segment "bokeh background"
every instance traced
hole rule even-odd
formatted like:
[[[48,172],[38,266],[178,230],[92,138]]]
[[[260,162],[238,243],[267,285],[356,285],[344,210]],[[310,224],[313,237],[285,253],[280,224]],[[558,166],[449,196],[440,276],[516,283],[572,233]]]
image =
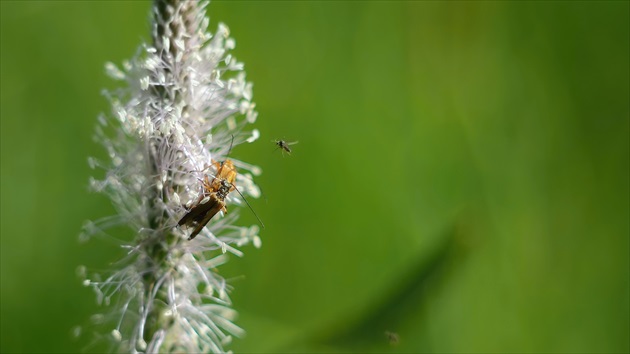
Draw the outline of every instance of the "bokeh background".
[[[230,347],[237,352],[629,352],[629,339],[629,2],[432,2],[216,1],[209,6],[212,32],[220,20],[229,26],[237,44],[234,55],[245,64],[260,114],[256,127],[263,133],[260,141],[234,150],[233,156],[264,167],[258,182],[266,197],[251,203],[266,224],[262,249],[246,248],[244,259],[234,258],[221,271],[233,280],[232,298],[248,335]],[[99,91],[117,85],[104,76],[105,61],[120,63],[134,54],[142,39],[149,40],[149,2],[43,1],[1,1],[1,352],[75,352],[86,344],[70,336],[73,326],[85,325],[98,308],[92,290],[82,287],[75,273],[78,264],[101,270],[115,260],[119,250],[104,241],[77,242],[82,222],[114,213],[106,197],[88,192],[88,156],[104,156],[103,149],[91,140],[98,113],[110,111]],[[300,140],[292,156],[283,158],[270,139]],[[241,223],[255,223],[254,216],[243,210]],[[396,333],[399,343],[395,343],[384,332]]]

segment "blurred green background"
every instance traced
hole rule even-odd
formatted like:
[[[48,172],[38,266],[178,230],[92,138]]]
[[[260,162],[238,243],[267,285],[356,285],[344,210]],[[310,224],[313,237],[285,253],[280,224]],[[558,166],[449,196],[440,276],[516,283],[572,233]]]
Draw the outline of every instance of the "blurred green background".
[[[209,5],[212,32],[220,21],[227,23],[237,44],[234,55],[244,62],[260,115],[256,126],[263,135],[257,143],[236,148],[233,156],[264,167],[258,182],[267,198],[251,201],[266,225],[261,250],[247,246],[244,259],[233,258],[223,271],[235,287],[232,297],[248,335],[229,347],[240,352],[629,352],[629,339],[629,2],[339,2],[225,1]],[[117,87],[104,73],[105,61],[119,63],[133,55],[140,42],[149,38],[149,2],[1,1],[1,352],[77,352],[86,344],[71,338],[72,326],[85,324],[98,309],[92,290],[82,287],[74,271],[79,264],[102,270],[117,258],[118,249],[103,241],[77,242],[82,222],[114,213],[106,197],[88,192],[88,156],[104,156],[102,148],[91,140],[98,113],[110,111],[100,89]],[[270,139],[300,140],[292,156],[283,158]],[[399,335],[398,345],[389,344],[385,331]],[[241,223],[255,223],[253,216],[243,209]]]

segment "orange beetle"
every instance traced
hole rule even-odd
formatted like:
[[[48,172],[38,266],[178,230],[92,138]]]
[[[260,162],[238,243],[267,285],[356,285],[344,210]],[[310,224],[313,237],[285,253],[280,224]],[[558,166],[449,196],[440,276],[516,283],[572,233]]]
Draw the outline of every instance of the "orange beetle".
[[[202,182],[203,192],[196,203],[181,219],[178,223],[179,226],[185,225],[195,227],[188,240],[194,239],[211,219],[220,211],[227,213],[225,199],[229,193],[236,189],[234,182],[236,179],[237,173],[233,163],[229,159],[222,162],[212,162],[216,168],[217,172],[215,177],[210,181],[206,174]]]

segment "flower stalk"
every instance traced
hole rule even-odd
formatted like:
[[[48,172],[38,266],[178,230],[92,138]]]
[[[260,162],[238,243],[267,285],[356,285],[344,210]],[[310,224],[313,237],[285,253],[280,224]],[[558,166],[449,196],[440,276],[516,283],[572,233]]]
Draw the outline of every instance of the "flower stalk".
[[[237,226],[238,210],[233,206],[245,203],[237,193],[228,194],[225,200],[230,214],[214,217],[194,240],[188,241],[189,230],[178,226],[178,221],[204,193],[201,182],[205,176],[216,177],[216,161],[224,161],[233,145],[255,141],[259,136],[258,131],[245,129],[258,118],[252,98],[252,84],[246,81],[243,66],[228,52],[236,46],[226,26],[220,23],[214,35],[206,31],[209,22],[205,14],[206,2],[175,0],[156,0],[152,7],[152,43],[142,45],[136,57],[119,68],[112,64],[105,65],[109,75],[126,83],[125,87],[105,94],[111,102],[113,114],[100,116],[96,139],[105,146],[109,156],[109,161],[90,160],[91,165],[105,170],[105,179],[90,181],[93,189],[108,194],[116,208],[118,215],[86,224],[82,239],[100,235],[115,240],[127,253],[110,273],[85,275],[84,283],[96,291],[99,302],[108,305],[114,301],[110,314],[95,316],[98,325],[112,326],[109,336],[120,350],[132,352],[222,352],[233,336],[244,332],[232,322],[235,315],[228,294],[230,289],[216,268],[227,260],[227,253],[243,256],[237,248],[251,242],[260,248],[259,228]],[[229,157],[239,170],[233,186],[244,195],[256,198],[261,194],[252,178],[261,172],[259,167]],[[110,235],[110,227],[125,224],[136,233],[132,241],[121,240]]]

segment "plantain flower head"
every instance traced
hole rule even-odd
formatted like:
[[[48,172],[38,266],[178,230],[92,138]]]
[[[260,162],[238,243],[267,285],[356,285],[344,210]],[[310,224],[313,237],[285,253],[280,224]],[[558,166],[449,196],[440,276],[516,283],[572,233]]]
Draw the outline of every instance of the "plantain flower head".
[[[107,161],[89,159],[91,166],[104,170],[104,178],[91,180],[91,188],[108,195],[118,214],[85,225],[81,238],[85,240],[97,236],[113,240],[125,250],[124,258],[115,263],[109,272],[94,274],[80,267],[84,284],[95,289],[98,301],[109,311],[93,316],[93,323],[106,328],[104,337],[110,339],[117,351],[138,352],[222,352],[234,335],[239,336],[244,332],[233,323],[236,313],[232,308],[228,294],[231,289],[216,268],[227,261],[228,253],[243,256],[238,248],[251,242],[258,248],[261,244],[258,225],[237,227],[238,207],[244,203],[241,195],[256,198],[261,194],[252,179],[261,173],[260,168],[228,156],[238,171],[233,186],[241,193],[229,193],[224,199],[229,213],[215,216],[195,239],[189,241],[190,229],[178,226],[178,221],[190,210],[203,194],[203,179],[216,177],[218,162],[226,160],[231,149],[242,143],[253,143],[259,136],[259,131],[247,127],[256,121],[257,115],[252,98],[252,84],[246,81],[243,65],[229,53],[236,46],[226,25],[220,23],[214,34],[207,31],[209,21],[205,14],[206,2],[167,0],[156,0],[152,6],[152,28],[151,43],[142,44],[133,59],[119,67],[111,63],[105,64],[108,75],[123,82],[122,88],[104,93],[111,103],[111,114],[99,116],[96,138],[107,150]],[[125,240],[112,234],[112,227],[123,225],[133,230],[133,239]]]

